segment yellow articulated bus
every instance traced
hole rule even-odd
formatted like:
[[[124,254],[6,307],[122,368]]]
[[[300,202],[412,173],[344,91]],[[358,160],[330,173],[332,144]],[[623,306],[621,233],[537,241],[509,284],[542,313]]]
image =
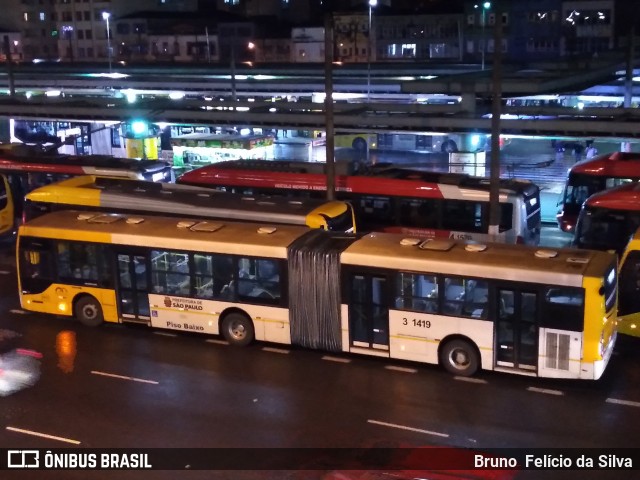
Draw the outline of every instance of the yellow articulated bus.
[[[353,209],[348,202],[313,199],[288,199],[279,196],[255,195],[250,196],[223,192],[201,187],[87,175],[76,177],[36,189],[26,195],[23,220],[27,221],[44,213],[64,209],[71,209],[125,213],[159,214],[201,218],[252,221],[280,224],[305,225],[309,227],[342,232],[355,232],[355,218]]]
[[[617,283],[616,256],[607,252],[561,249],[555,251],[522,245],[464,243],[456,240],[432,240],[389,233],[374,233],[359,237],[298,226],[224,222],[156,216],[57,211],[36,218],[20,227],[17,251],[20,300],[24,310],[74,317],[85,324],[136,322],[157,328],[221,335],[232,345],[246,345],[254,340],[289,344],[334,352],[346,352],[441,365],[455,375],[472,375],[481,368],[533,376],[595,380],[601,377],[610,358],[616,337]]]

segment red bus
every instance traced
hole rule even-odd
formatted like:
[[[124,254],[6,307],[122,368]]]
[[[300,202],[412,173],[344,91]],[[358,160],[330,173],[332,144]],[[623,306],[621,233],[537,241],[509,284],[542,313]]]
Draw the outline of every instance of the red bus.
[[[565,187],[559,203],[560,208],[557,217],[559,227],[566,232],[570,232],[574,230],[581,206],[590,196],[596,193],[628,182],[640,180],[640,153],[630,152],[613,152],[615,153],[601,155],[594,158],[576,163],[569,171]]]
[[[173,168],[169,163],[155,160],[140,160],[99,155],[76,156],[49,152],[39,147],[23,144],[0,144],[0,236],[13,233],[22,215],[24,196],[35,188],[61,180],[80,175],[96,175],[143,180],[169,182],[174,180]]]
[[[368,170],[358,175],[336,175],[336,199],[347,201],[353,205],[360,231],[382,231],[424,235],[434,238],[438,237],[484,241],[489,241],[489,179],[462,174],[438,173],[419,170],[390,167]],[[252,161],[232,161],[216,163],[187,172],[177,179],[178,183],[217,188],[244,194],[301,195],[324,198],[326,189],[326,175],[322,173],[309,173],[309,169],[318,165],[304,162]],[[499,240],[506,243],[538,244],[540,235],[541,223],[539,187],[528,181],[509,179],[500,182],[500,211]]]
[[[585,201],[581,209],[577,222],[574,235],[573,245],[579,248],[583,248],[603,250],[614,250],[621,256],[630,238],[640,226],[640,183],[632,182],[594,194]]]

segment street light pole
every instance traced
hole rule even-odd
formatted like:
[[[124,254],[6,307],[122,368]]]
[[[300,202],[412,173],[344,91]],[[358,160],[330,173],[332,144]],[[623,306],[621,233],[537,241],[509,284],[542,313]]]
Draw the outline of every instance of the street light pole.
[[[482,10],[481,14],[482,30],[482,35],[481,58],[481,67],[483,71],[485,68],[485,53],[486,47],[485,28],[486,20],[485,22],[486,16],[486,10],[491,9],[491,2],[485,1],[481,6]],[[477,3],[474,7],[476,9],[480,7]]]
[[[109,12],[103,11],[102,13],[102,17],[106,22],[107,47],[108,53],[109,73],[112,73],[112,68],[111,47],[110,24],[109,20],[111,15]]]
[[[368,44],[367,75],[367,103],[369,103],[370,99],[371,68],[371,60],[372,40],[371,38],[372,34],[372,8],[377,6],[377,0],[369,0],[368,32]]]

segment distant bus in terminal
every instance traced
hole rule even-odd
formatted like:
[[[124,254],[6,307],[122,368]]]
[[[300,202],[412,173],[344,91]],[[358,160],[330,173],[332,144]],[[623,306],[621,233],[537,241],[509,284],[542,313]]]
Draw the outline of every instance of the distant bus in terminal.
[[[336,195],[339,200],[348,201],[354,208],[359,231],[382,231],[424,235],[434,238],[451,238],[484,241],[489,240],[489,179],[462,174],[440,173],[396,168],[375,168],[362,175],[336,175]],[[177,183],[217,188],[237,193],[300,196],[324,198],[326,194],[326,175],[322,173],[307,173],[309,169],[319,165],[305,162],[252,161],[233,161],[214,164],[189,171],[179,177]],[[541,228],[540,195],[539,187],[528,181],[503,178],[500,182],[500,215],[498,240],[507,243],[538,244]]]
[[[381,133],[337,133],[334,138],[334,143],[335,147],[343,147],[352,148],[357,151],[364,152],[368,150],[384,150],[405,151],[428,152],[453,153],[463,149],[463,145],[461,137],[457,135],[408,134]],[[478,148],[484,148],[484,143]],[[483,135],[481,137],[487,137]]]
[[[23,144],[0,144],[0,174],[2,178],[0,182],[0,236],[13,233],[17,221],[22,217],[23,199],[24,195],[35,188],[57,181],[75,176],[91,174],[161,182],[169,182],[175,180],[171,165],[163,161],[138,160],[100,155],[79,156],[53,153],[48,153],[39,148]]]
[[[611,189],[599,192],[591,196],[583,203],[574,232],[573,245],[579,248],[583,248],[603,250],[612,250],[621,255],[630,239],[640,226],[640,182],[631,182]]]
[[[304,225],[308,227],[350,233],[355,233],[354,215],[352,207],[347,202],[310,199],[290,199],[280,196],[272,197],[263,195],[246,196],[218,191],[207,188],[106,177],[80,176],[38,188],[27,194],[25,198],[24,217],[26,221],[49,212],[65,209],[165,215],[172,215],[222,220],[259,221],[277,224]]]
[[[559,210],[557,216],[558,225],[561,230],[567,232],[574,232],[580,210],[584,202],[593,194],[626,183],[640,180],[640,153],[632,152],[613,152],[615,153],[601,155],[577,163],[569,169],[567,180],[559,204]]]
[[[244,346],[256,340],[315,349],[441,365],[454,375],[469,376],[481,369],[538,377],[596,380],[604,374],[616,341],[617,280],[615,255],[605,252],[569,249],[551,250],[519,245],[469,243],[377,232],[360,237],[298,226],[242,222],[219,222],[171,217],[61,211],[43,215],[19,227],[17,251],[18,284],[21,307],[26,310],[73,318],[89,326],[129,322],[167,330],[223,336],[231,345]]]

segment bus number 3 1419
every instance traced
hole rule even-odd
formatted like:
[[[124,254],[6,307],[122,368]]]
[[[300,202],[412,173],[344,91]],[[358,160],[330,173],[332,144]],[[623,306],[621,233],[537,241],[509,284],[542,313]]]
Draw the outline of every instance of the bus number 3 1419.
[[[413,326],[425,328],[430,328],[431,326],[431,322],[427,320],[419,319],[414,319],[410,320],[406,318],[403,318],[403,325],[407,325],[411,322]]]

